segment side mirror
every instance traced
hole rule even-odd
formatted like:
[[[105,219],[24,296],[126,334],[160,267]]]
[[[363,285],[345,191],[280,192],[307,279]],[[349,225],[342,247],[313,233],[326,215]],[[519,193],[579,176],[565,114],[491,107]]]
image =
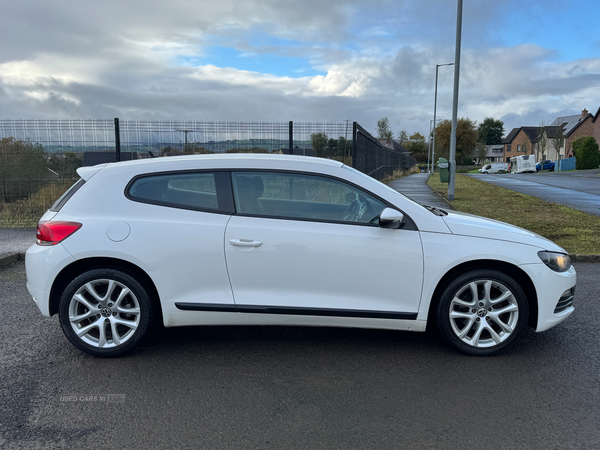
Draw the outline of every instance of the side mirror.
[[[390,208],[386,208],[380,213],[379,220],[379,226],[382,228],[386,228],[397,229],[401,227],[404,217],[402,213],[394,209]]]

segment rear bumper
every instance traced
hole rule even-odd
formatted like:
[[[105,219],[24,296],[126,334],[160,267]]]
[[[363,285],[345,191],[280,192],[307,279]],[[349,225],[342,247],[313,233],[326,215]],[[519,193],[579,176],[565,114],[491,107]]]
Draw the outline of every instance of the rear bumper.
[[[62,269],[75,260],[60,243],[54,246],[41,246],[34,243],[26,252],[25,260],[27,280],[27,287],[41,313],[45,316],[50,316],[50,292],[55,279]]]

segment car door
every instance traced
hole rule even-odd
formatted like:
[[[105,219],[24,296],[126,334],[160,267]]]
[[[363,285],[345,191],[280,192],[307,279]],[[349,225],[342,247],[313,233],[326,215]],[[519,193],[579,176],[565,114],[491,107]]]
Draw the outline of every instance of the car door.
[[[346,182],[328,177],[295,173],[257,172],[233,172],[232,179],[237,212],[228,223],[225,234],[225,256],[237,310],[244,312],[414,319],[419,305],[423,275],[423,257],[419,233],[412,226],[405,229],[385,229],[378,226],[378,215],[387,206],[382,200]]]
[[[144,268],[157,286],[165,315],[169,320],[175,312],[197,309],[198,304],[220,305],[225,310],[235,311],[234,304],[223,252],[223,238],[227,222],[234,210],[229,173],[216,171],[175,171],[140,175],[132,180],[127,188],[126,196],[132,201],[129,207],[130,225],[136,231],[126,242],[136,248],[136,256],[144,263]]]

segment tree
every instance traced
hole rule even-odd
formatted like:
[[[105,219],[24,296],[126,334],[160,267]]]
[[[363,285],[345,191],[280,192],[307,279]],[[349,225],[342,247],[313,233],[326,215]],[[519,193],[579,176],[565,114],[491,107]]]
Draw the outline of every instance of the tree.
[[[389,120],[386,116],[377,121],[377,139],[382,140],[389,139],[393,139],[393,133],[389,124]]]
[[[348,141],[345,137],[341,136],[340,136],[337,143],[338,151],[336,156],[344,157],[350,153],[352,149],[352,141]]]
[[[0,201],[4,202],[8,202],[28,197],[33,193],[37,191],[46,183],[51,172],[48,171],[47,162],[42,145],[38,143],[34,143],[26,141],[16,141],[11,137],[0,139]]]
[[[330,138],[327,143],[327,146],[325,150],[325,156],[329,158],[334,157],[332,156],[337,156],[338,148],[338,142],[335,138]]]
[[[408,135],[407,133],[403,128],[398,134],[397,142],[401,145],[404,146],[404,143],[408,141]]]
[[[548,139],[545,125],[543,120],[537,130],[537,147],[540,154],[540,161],[545,160],[546,153],[548,146]],[[543,164],[541,164],[541,169],[543,172]]]
[[[486,146],[487,145],[482,142],[478,142],[478,143],[476,147],[476,155],[478,159],[480,164],[484,164],[486,159]]]
[[[529,150],[529,141],[527,140],[523,141],[523,142],[521,147],[524,154],[527,155]]]
[[[417,132],[410,136],[405,146],[410,153],[411,151],[411,156],[418,162],[427,162],[427,154],[428,148],[424,136]]]
[[[472,155],[473,151],[476,147],[478,140],[478,135],[475,126],[476,123],[468,118],[460,118],[457,120],[456,143],[456,163],[459,165],[468,165],[473,164]],[[452,125],[451,121],[446,119],[440,122],[436,128],[436,155],[442,157],[448,158],[449,154],[451,131]]]
[[[323,132],[315,133],[310,135],[311,143],[312,147],[315,152],[317,156],[321,157],[323,156],[328,143],[328,139],[327,135]]]
[[[555,149],[557,156],[557,157],[560,161],[560,151],[564,144],[564,131],[562,127],[563,126],[559,126],[554,136],[551,140],[551,144],[554,149]]]
[[[573,152],[576,157],[576,169],[579,170],[594,169],[600,167],[600,153],[598,144],[594,137],[586,136],[588,137],[580,137],[572,142]]]
[[[477,130],[479,138],[479,141],[486,145],[497,145],[502,143],[504,132],[504,125],[503,121],[494,119],[488,116],[479,126]]]
[[[49,168],[53,171],[59,174],[62,179],[73,179],[77,177],[77,173],[76,170],[83,165],[81,157],[73,152],[67,152],[63,155],[59,154],[53,155],[48,159]]]

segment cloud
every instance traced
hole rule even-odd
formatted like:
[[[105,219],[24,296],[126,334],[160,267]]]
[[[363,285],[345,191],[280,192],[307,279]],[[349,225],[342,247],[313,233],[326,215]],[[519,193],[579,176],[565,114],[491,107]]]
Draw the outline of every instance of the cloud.
[[[435,66],[453,61],[456,3],[443,0],[420,2],[405,0],[349,0],[286,2],[280,0],[160,1],[107,0],[103,2],[21,0],[3,5],[3,24],[0,39],[11,44],[0,47],[0,117],[86,117],[136,119],[311,121],[353,119],[372,131],[378,118],[388,116],[394,130],[427,133],[433,115]],[[510,36],[523,36],[522,29],[535,29],[540,36],[549,30],[536,28],[535,20],[524,28],[508,28],[512,20],[518,21],[522,5],[515,0],[488,2],[465,0],[459,115],[481,121],[485,117],[503,118],[506,128],[536,124],[562,114],[576,114],[585,106],[591,111],[600,106],[600,57],[565,59],[558,49],[531,41],[508,43]],[[235,58],[246,61],[264,56],[296,58],[307,65],[276,77],[264,67],[236,67],[234,58],[220,65],[211,60],[211,51],[218,47],[234,49]],[[454,67],[439,67],[438,117],[450,118]],[[527,5],[529,18],[543,13],[543,4],[535,1]],[[549,11],[557,8],[558,1],[546,4]]]

